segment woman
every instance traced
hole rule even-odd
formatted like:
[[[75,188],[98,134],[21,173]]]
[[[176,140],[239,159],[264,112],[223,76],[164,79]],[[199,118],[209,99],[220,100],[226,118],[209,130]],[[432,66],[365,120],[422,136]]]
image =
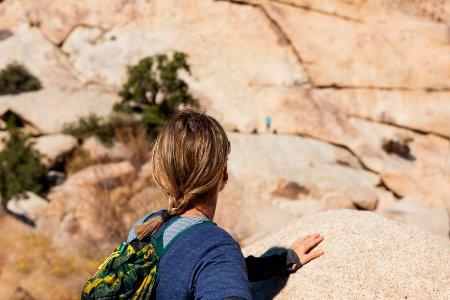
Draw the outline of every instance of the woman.
[[[228,179],[227,166],[227,158],[230,152],[230,144],[223,128],[214,118],[191,110],[184,110],[172,117],[165,125],[155,143],[153,150],[152,163],[154,180],[169,196],[169,206],[167,210],[144,216],[129,233],[127,240],[131,241],[137,237],[141,239],[149,235],[160,237],[168,248],[159,263],[159,280],[156,290],[156,299],[251,299],[249,288],[249,281],[255,281],[286,273],[293,272],[311,260],[323,254],[321,250],[309,251],[324,239],[318,234],[304,237],[284,253],[264,258],[249,257],[244,259],[240,247],[229,234],[214,223],[204,221],[213,221],[219,192],[225,187]]]

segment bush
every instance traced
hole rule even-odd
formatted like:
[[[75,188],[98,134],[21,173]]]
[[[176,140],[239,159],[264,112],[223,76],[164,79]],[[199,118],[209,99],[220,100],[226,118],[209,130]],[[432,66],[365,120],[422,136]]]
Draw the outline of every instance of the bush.
[[[27,68],[17,63],[12,63],[7,65],[4,69],[0,71],[0,95],[11,94],[18,94],[24,92],[34,91],[42,88],[42,86],[38,78],[37,78],[29,72]]]
[[[100,117],[94,114],[91,114],[86,117],[80,117],[76,122],[65,125],[63,132],[74,136],[80,141],[92,136],[97,136],[105,146],[109,147],[112,146],[116,130],[139,126],[138,121],[131,116],[129,116],[122,114],[113,114],[108,117]]]
[[[128,68],[128,79],[119,93],[121,98],[121,102],[115,105],[114,110],[128,113],[135,112],[142,113],[142,123],[149,130],[159,130],[168,118],[182,106],[198,107],[198,101],[192,97],[188,90],[188,84],[178,77],[178,71],[183,70],[190,73],[190,68],[187,62],[187,54],[176,52],[170,57],[165,54],[160,54],[142,59],[135,65]]]
[[[80,141],[85,139],[91,136],[97,136],[101,140],[103,144],[107,146],[111,146],[113,141],[114,131],[112,124],[105,119],[98,116],[94,114],[91,114],[86,117],[80,117],[76,122],[65,125],[63,132],[74,136]]]
[[[113,136],[108,138],[112,141],[110,142],[116,141],[127,147],[126,157],[125,158],[130,161],[137,170],[146,162],[148,161],[150,153],[150,142],[145,129],[137,123],[130,124],[123,121],[122,117],[116,117],[112,120],[121,118],[124,125],[122,126],[117,126],[120,124],[117,120],[108,124],[114,129]],[[91,157],[89,152],[79,147],[73,154],[70,160],[65,167],[65,172],[72,174],[94,164],[101,164],[119,161],[121,159],[106,156],[104,157]]]
[[[40,154],[35,150],[26,142],[27,138],[15,128],[10,128],[10,138],[6,143],[4,148],[0,153],[0,191],[2,198],[2,203],[5,207],[8,200],[22,192],[27,191],[31,191],[37,194],[41,194],[47,190],[49,181],[47,174],[47,168],[41,163]]]

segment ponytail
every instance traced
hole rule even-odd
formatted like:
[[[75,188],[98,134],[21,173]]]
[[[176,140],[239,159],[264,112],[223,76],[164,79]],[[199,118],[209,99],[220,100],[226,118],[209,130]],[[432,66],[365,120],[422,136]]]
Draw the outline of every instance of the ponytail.
[[[170,216],[168,212],[167,211],[163,211],[163,213],[135,227],[135,231],[137,235],[137,237],[141,240],[150,234],[150,235],[155,233],[168,218]]]
[[[179,200],[170,202],[171,205],[167,211],[163,211],[163,213],[141,224],[136,226],[135,231],[139,239],[141,240],[150,234],[154,234],[169,217],[173,215],[179,215],[183,213],[187,210],[191,196],[190,194],[186,194]],[[179,204],[176,207],[172,207],[173,204]]]

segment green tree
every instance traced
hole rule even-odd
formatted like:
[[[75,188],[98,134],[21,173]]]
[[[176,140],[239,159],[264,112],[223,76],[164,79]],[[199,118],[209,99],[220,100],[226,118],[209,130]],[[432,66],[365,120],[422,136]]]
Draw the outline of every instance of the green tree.
[[[4,148],[0,153],[0,191],[2,198],[2,205],[6,206],[7,201],[18,194],[25,191],[32,191],[37,194],[41,194],[47,190],[49,182],[46,166],[41,163],[40,154],[27,143],[27,138],[17,128],[9,128],[10,137],[6,143]]]
[[[11,94],[18,94],[24,92],[34,91],[43,88],[38,78],[31,74],[27,68],[15,62],[8,65],[0,71],[0,95]]]
[[[178,77],[178,72],[182,70],[190,73],[190,68],[187,62],[187,55],[180,52],[176,52],[170,57],[165,54],[159,54],[154,56],[142,58],[136,65],[128,67],[128,79],[119,93],[122,101],[115,106],[115,110],[129,113],[133,111],[137,111],[142,112],[141,122],[149,129],[159,130],[168,118],[182,106],[198,107],[198,101],[189,93],[187,83]]]

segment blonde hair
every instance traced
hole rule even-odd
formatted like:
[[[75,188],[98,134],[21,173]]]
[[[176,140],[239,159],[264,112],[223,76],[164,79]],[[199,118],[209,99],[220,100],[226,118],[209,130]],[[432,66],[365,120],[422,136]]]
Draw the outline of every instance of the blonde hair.
[[[149,234],[154,234],[169,216],[181,214],[193,206],[195,201],[217,188],[221,180],[223,172],[230,149],[230,144],[223,128],[213,117],[188,109],[175,114],[164,126],[154,144],[152,159],[153,177],[155,181],[166,193],[169,197],[169,206],[166,212],[136,227],[136,232],[140,240]]]

